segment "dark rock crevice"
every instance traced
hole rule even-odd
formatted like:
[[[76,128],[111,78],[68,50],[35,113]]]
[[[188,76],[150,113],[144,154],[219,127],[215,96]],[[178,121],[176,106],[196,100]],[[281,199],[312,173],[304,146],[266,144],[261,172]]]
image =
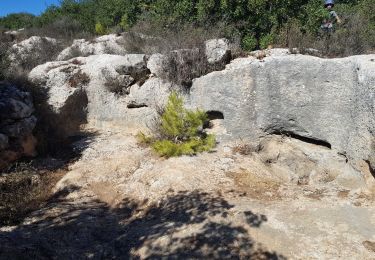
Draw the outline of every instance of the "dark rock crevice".
[[[224,114],[222,112],[213,110],[209,110],[211,111],[207,111],[206,113],[208,117],[209,120],[224,119]]]
[[[375,178],[375,169],[369,160],[365,160],[366,163],[368,164],[369,170],[372,176]]]
[[[317,139],[317,138],[302,136],[289,131],[275,131],[275,130],[269,133],[275,135],[287,136],[301,141],[307,143],[325,147],[329,149],[332,149],[332,145],[328,142],[324,140]]]
[[[127,108],[131,109],[142,108],[149,107],[145,104],[141,104],[131,103],[127,105]]]

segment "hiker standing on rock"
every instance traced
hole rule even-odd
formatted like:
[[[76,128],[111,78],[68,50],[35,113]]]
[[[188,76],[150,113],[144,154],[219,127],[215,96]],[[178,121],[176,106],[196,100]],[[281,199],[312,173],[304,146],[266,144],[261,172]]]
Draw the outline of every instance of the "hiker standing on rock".
[[[341,22],[341,20],[337,14],[334,10],[332,10],[334,6],[334,1],[332,0],[326,0],[324,5],[327,11],[326,17],[323,21],[322,25],[321,26],[322,30],[327,33],[332,33],[334,30],[334,25],[336,22],[340,24]]]

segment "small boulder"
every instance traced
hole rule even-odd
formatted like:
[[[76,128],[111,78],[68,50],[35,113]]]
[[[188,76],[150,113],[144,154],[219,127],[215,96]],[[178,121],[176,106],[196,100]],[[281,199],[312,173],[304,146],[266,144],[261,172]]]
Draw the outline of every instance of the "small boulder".
[[[130,107],[134,107],[134,108],[143,106],[152,107],[156,108],[161,107],[166,104],[172,85],[171,83],[164,82],[159,78],[151,78],[150,80],[146,81],[146,83],[141,86],[137,84],[132,86],[130,89],[130,93],[127,99]]]
[[[165,78],[165,76],[168,72],[168,68],[169,64],[168,58],[166,56],[159,53],[151,55],[147,63],[147,67],[154,76],[161,78]]]
[[[205,42],[205,52],[207,59],[210,64],[220,63],[229,61],[231,54],[231,52],[228,39],[222,38],[220,39],[212,39]]]

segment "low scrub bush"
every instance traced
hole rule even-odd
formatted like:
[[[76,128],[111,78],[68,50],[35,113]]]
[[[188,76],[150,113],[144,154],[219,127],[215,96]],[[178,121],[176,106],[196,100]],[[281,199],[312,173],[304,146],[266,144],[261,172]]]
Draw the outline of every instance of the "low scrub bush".
[[[167,104],[160,116],[157,120],[158,122],[153,130],[154,135],[150,137],[142,133],[138,133],[138,139],[140,143],[150,145],[157,154],[164,157],[171,157],[185,155],[193,155],[202,152],[211,150],[216,144],[216,140],[214,135],[206,134],[203,130],[203,126],[208,119],[206,113],[200,110],[192,111],[184,108],[182,98],[174,91],[169,97]]]
[[[90,78],[85,72],[79,71],[75,73],[70,77],[70,78],[68,82],[70,87],[75,88],[85,86],[89,84],[90,82]]]
[[[232,151],[234,154],[249,155],[260,150],[260,147],[253,144],[247,143],[242,140],[236,144],[232,149]]]
[[[0,81],[5,79],[6,75],[6,71],[8,70],[9,64],[8,54],[8,50],[11,44],[11,42],[8,38],[7,35],[1,34],[0,35]]]

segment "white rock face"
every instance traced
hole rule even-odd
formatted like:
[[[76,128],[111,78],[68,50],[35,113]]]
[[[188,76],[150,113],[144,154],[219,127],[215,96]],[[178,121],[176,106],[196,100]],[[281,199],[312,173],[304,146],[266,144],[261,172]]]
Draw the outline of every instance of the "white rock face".
[[[57,50],[58,50],[58,44],[57,39],[46,37],[33,36],[25,40],[15,44],[11,47],[9,51],[10,67],[10,72],[18,68],[28,69],[43,63],[53,60]]]
[[[260,60],[253,57],[236,59],[223,70],[214,72],[194,80],[190,93],[186,95],[187,105],[192,108],[197,107],[209,112],[216,125],[220,126],[220,131],[209,130],[217,134],[218,140],[235,140],[239,138],[250,140],[257,140],[261,137],[271,134],[289,135],[300,140],[331,149],[356,167],[357,163],[365,161],[373,168],[375,120],[375,55],[367,55],[336,59],[325,59],[301,55],[290,55],[279,49]],[[34,69],[29,75],[32,80],[46,87],[50,96],[50,103],[57,111],[71,111],[63,117],[66,121],[73,115],[87,114],[86,118],[91,125],[96,126],[108,125],[138,129],[146,125],[156,115],[156,108],[165,102],[172,85],[158,78],[150,78],[148,67],[151,72],[155,71],[145,55],[139,54],[121,56],[104,54],[44,64]],[[69,86],[72,77],[79,72],[87,74],[91,81],[86,84],[79,84],[73,88]],[[68,100],[75,95],[86,97],[87,101],[78,103],[83,105],[76,107]],[[75,113],[68,109],[63,107],[71,107]],[[154,60],[160,59],[158,54]],[[111,88],[114,84],[116,91]]]
[[[141,86],[137,84],[132,86],[130,90],[130,93],[127,99],[130,105],[130,106],[137,107],[145,106],[150,107],[162,107],[167,101],[170,92],[173,86],[172,84],[164,82],[158,78],[152,78],[147,81]]]
[[[147,67],[150,71],[153,74],[158,77],[163,77],[168,73],[169,67],[168,68],[169,61],[167,57],[165,55],[157,53],[158,54],[155,54],[151,55],[147,63]]]
[[[149,71],[146,66],[146,56],[142,54],[132,54],[123,56],[103,54],[77,58],[67,61],[57,61],[44,64],[33,69],[29,75],[30,80],[45,89],[49,95],[48,103],[52,106],[53,110],[67,128],[65,132],[69,135],[75,133],[78,125],[86,122],[97,127],[107,125],[138,128],[145,125],[155,116],[157,107],[161,105],[167,98],[171,84],[156,78],[148,79]],[[78,75],[84,74],[90,80],[72,86],[72,80]]]
[[[207,111],[218,111],[224,114],[223,124],[227,131],[227,135],[222,137],[229,139],[244,137],[255,139],[268,133],[289,134],[306,138],[331,148],[353,160],[368,160],[373,152],[375,125],[375,55],[369,55],[357,56],[339,59],[323,59],[310,56],[298,55],[269,56],[260,61],[252,57],[235,60],[223,71],[214,72],[195,80],[190,93],[191,107],[199,107]]]
[[[126,55],[126,50],[120,45],[121,39],[122,41],[122,36],[118,36],[114,34],[109,35],[105,35],[97,38],[92,41],[88,41],[84,39],[74,40],[73,44],[69,47],[65,49],[58,55],[57,60],[61,61],[70,59],[74,57],[82,56],[84,57],[92,55],[105,54],[109,54]]]
[[[221,39],[215,39],[209,40],[205,42],[205,50],[208,62],[211,64],[222,62],[229,59],[231,54],[231,51],[229,46],[229,42],[227,39],[223,38]]]

